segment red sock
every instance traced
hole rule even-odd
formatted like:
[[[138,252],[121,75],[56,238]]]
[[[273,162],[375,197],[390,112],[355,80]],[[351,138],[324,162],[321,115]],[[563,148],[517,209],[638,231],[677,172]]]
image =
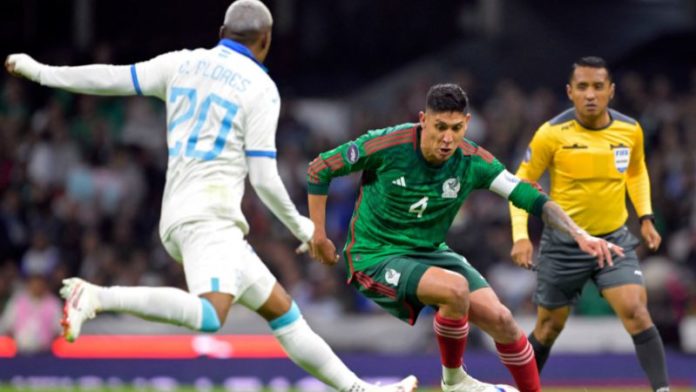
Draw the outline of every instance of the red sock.
[[[448,319],[441,316],[439,312],[434,317],[433,328],[436,334],[440,350],[442,366],[449,368],[457,368],[462,366],[463,362],[463,356],[465,349],[469,328],[468,319],[466,316],[460,319]]]
[[[520,392],[534,392],[541,391],[540,381],[533,350],[527,339],[527,337],[523,335],[520,339],[512,343],[504,344],[496,342],[496,347],[502,363],[507,367],[514,379]]]

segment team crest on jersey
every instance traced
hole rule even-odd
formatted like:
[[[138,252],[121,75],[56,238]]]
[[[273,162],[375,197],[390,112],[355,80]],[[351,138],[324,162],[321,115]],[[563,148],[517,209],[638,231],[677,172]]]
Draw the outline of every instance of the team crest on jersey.
[[[356,163],[359,160],[360,154],[357,144],[353,143],[348,147],[348,149],[346,153],[346,158],[349,163],[352,164]]]
[[[387,269],[385,274],[385,278],[386,282],[394,286],[398,286],[398,283],[401,275],[400,273],[393,269]]]
[[[442,190],[443,190],[442,195],[443,198],[456,198],[460,189],[460,183],[458,178],[449,178],[443,183]]]
[[[630,148],[625,147],[613,148],[615,166],[620,173],[624,173],[627,169],[629,164],[630,158]]]

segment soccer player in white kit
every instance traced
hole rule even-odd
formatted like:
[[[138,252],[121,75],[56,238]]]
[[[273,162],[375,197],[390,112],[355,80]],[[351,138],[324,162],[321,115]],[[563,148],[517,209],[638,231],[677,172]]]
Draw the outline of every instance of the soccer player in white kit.
[[[237,0],[227,10],[218,45],[210,49],[183,50],[163,54],[150,60],[127,66],[97,65],[58,67],[41,64],[25,54],[8,55],[5,65],[9,72],[47,86],[80,93],[103,95],[141,95],[154,96],[166,102],[167,120],[168,165],[160,223],[160,235],[165,247],[173,258],[183,263],[189,292],[174,288],[132,287],[98,287],[79,278],[66,279],[60,293],[65,299],[63,326],[65,339],[73,342],[79,335],[83,323],[102,311],[128,312],[146,318],[206,332],[215,332],[223,325],[232,302],[237,302],[256,312],[268,321],[273,333],[293,361],[318,379],[340,391],[413,391],[418,384],[411,375],[395,385],[378,386],[361,381],[332,351],[304,320],[298,307],[245,240],[249,227],[240,207],[247,173],[257,195],[303,244],[300,248],[305,249],[314,232],[313,222],[298,213],[277,172],[275,138],[280,105],[278,90],[263,65],[271,43],[272,15],[259,0]]]

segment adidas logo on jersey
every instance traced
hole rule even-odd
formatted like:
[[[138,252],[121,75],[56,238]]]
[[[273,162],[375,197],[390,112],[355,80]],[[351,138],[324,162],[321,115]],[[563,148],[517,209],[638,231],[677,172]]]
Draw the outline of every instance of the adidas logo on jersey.
[[[405,179],[402,175],[401,177],[396,179],[392,181],[392,184],[398,185],[396,186],[406,187],[406,184]]]

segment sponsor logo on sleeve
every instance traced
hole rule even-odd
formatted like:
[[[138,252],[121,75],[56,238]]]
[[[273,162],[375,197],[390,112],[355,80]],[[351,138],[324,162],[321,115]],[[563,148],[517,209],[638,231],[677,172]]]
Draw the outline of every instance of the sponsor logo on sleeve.
[[[348,162],[348,163],[353,164],[357,162],[359,160],[360,156],[359,148],[358,148],[357,144],[353,143],[348,147],[348,149],[346,153],[346,158]]]
[[[524,157],[524,162],[529,162],[531,160],[532,150],[531,152],[531,147],[528,147],[526,150]]]

